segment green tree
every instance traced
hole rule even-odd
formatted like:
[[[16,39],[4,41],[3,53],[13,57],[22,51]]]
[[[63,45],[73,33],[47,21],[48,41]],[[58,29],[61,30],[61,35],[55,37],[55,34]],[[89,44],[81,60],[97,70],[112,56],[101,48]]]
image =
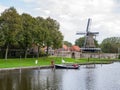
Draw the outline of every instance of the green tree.
[[[7,59],[9,49],[10,45],[11,45],[17,42],[16,37],[17,33],[21,30],[21,22],[20,15],[19,15],[14,7],[10,7],[10,8],[5,10],[1,15],[0,20],[0,31],[1,35],[0,33],[1,40],[0,41],[3,40],[2,42],[4,45],[6,49],[5,54],[5,59]]]
[[[50,46],[54,46],[52,47],[57,48],[61,46],[62,45],[63,37],[62,33],[59,31],[59,26],[60,26],[58,22],[57,21],[52,19],[50,17],[46,19],[46,25],[45,30],[47,30],[46,34],[47,36],[45,40],[45,43],[47,47],[47,52],[48,54],[48,49]]]
[[[104,53],[117,53],[118,52],[118,48],[120,48],[120,37],[109,37],[111,38],[107,38],[103,40],[101,44],[101,48]]]
[[[81,37],[81,38],[75,40],[75,45],[79,45],[77,46],[82,47],[84,46],[85,37]]]
[[[35,21],[33,20],[35,20],[31,15],[24,13],[21,15],[22,24],[22,28],[21,33],[20,31],[18,37],[19,35],[19,44],[24,48],[25,52],[25,58],[27,58],[27,53],[29,49],[32,45],[33,41],[34,43],[34,38],[35,24],[34,25]]]
[[[48,48],[50,47],[57,48],[61,46],[61,43],[63,39],[63,37],[60,31],[59,30],[59,23],[55,20],[51,19],[50,17],[46,19],[45,19],[41,17],[38,17],[36,18],[37,22],[36,24],[38,25],[37,28],[35,36],[36,34],[35,39],[36,40],[34,40],[36,44],[38,47],[38,58],[39,56],[39,52],[40,54],[39,49],[39,48],[43,47],[43,43],[46,47],[47,45],[47,54],[48,52]]]
[[[36,27],[34,39],[34,43],[38,46],[38,52],[37,57],[39,57],[40,51],[40,47],[41,49],[44,45],[45,38],[48,37],[46,35],[46,31],[44,27],[45,25],[45,19],[41,17],[37,17],[36,20],[36,25],[35,23]]]
[[[62,47],[63,44],[62,40],[63,42],[63,36],[61,32],[56,30],[54,33],[53,42],[53,48],[56,48],[54,49]]]
[[[67,41],[63,41],[65,42],[63,43],[69,47],[73,46],[71,45],[73,44]]]

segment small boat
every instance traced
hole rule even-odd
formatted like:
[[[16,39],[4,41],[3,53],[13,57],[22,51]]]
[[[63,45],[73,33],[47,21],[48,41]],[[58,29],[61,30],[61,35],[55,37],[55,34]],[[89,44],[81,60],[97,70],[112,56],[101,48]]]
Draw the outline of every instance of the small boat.
[[[55,65],[55,69],[79,69],[79,65],[75,64],[76,65]]]

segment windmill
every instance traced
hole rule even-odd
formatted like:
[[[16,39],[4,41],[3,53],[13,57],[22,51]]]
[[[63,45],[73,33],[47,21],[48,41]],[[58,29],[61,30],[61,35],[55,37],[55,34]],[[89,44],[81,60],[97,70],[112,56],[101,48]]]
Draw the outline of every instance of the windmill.
[[[89,17],[87,24],[86,32],[84,33],[78,32],[75,34],[80,35],[85,35],[84,45],[82,49],[81,47],[82,50],[87,51],[92,51],[101,50],[98,48],[96,48],[94,40],[94,36],[95,38],[98,33],[99,35],[99,32],[90,32],[89,30],[91,22],[91,19]]]

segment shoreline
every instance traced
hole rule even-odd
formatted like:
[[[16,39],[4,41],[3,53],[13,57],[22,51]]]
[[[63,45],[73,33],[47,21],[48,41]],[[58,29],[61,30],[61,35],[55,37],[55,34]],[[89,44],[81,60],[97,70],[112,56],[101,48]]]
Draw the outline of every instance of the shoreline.
[[[19,67],[7,68],[0,68],[0,71],[13,70],[20,70],[21,68],[21,70],[25,69],[23,70],[28,69],[47,69],[52,67],[50,66],[29,66],[27,67]]]
[[[50,65],[48,66],[32,66],[24,67],[20,67],[6,68],[0,68],[0,71],[4,71],[13,70],[21,70],[19,69],[23,70],[36,69],[49,69],[53,67]],[[111,64],[115,62],[103,63],[97,63],[91,62],[93,63],[89,62],[91,63],[79,63],[77,64],[81,66],[82,65],[89,65],[98,64],[96,65],[101,64]],[[63,64],[66,65],[73,65],[71,64]],[[73,64],[74,64],[74,63],[73,62]]]

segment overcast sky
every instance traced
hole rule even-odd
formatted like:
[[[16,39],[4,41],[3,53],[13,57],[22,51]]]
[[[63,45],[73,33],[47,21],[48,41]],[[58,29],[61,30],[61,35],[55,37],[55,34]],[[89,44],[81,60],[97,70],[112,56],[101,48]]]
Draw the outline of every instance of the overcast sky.
[[[27,13],[28,13],[35,17],[38,16],[47,17],[51,16],[50,17],[56,20],[60,23],[60,30],[64,36],[64,40],[66,40],[74,44],[74,41],[80,37],[81,37],[80,35],[76,35],[76,31],[85,32],[88,18],[91,18],[92,20],[90,27],[90,31],[93,32],[99,32],[99,34],[96,39],[97,39],[99,43],[103,41],[102,40],[108,37],[120,36],[120,0],[0,0],[0,13],[4,11],[5,9],[11,7],[9,6],[14,6],[20,14],[24,12]]]

